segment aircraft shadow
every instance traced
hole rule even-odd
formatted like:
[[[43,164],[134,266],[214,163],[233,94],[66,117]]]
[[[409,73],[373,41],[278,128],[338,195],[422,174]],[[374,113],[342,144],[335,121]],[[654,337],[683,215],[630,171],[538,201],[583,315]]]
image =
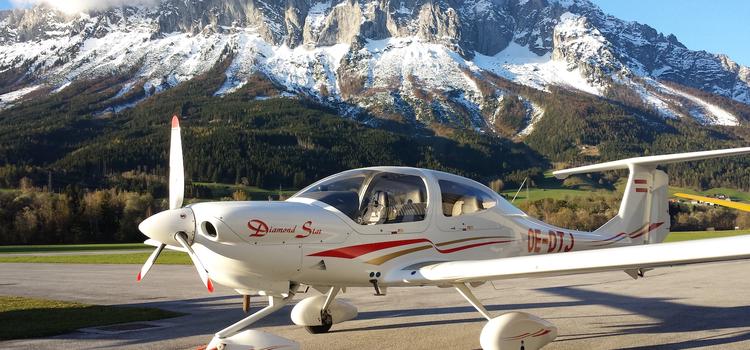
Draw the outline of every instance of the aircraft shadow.
[[[717,346],[750,339],[750,306],[728,307],[717,307],[683,304],[672,299],[660,298],[637,297],[587,290],[574,287],[556,287],[537,289],[546,293],[563,296],[574,299],[574,301],[501,305],[486,305],[488,311],[503,312],[541,308],[559,308],[586,305],[603,305],[621,310],[622,313],[607,315],[573,315],[559,318],[581,318],[614,316],[643,315],[655,321],[646,323],[629,323],[615,324],[605,327],[612,331],[599,331],[582,334],[561,334],[556,341],[561,342],[580,339],[598,338],[632,334],[688,333],[699,331],[710,330],[720,331],[715,335],[691,340],[659,345],[635,346],[620,349],[637,350],[655,349],[660,350],[683,349]],[[398,318],[403,317],[476,312],[474,308],[467,306],[426,309],[386,310],[359,313],[358,319]],[[404,322],[336,330],[332,332],[348,332],[392,329],[408,327],[416,327],[475,322],[485,322],[482,317],[462,319]],[[737,332],[737,328],[746,328]]]
[[[622,349],[635,350],[655,349],[662,350],[716,346],[750,339],[750,306],[728,307],[713,307],[682,304],[671,299],[661,298],[637,297],[587,290],[576,287],[554,287],[537,290],[574,299],[569,301],[515,304],[486,305],[488,310],[496,313],[543,308],[566,308],[587,305],[604,305],[624,312],[607,315],[581,315],[562,316],[557,318],[579,318],[636,315],[643,315],[654,321],[646,323],[626,323],[608,325],[605,329],[583,334],[561,334],[556,341],[561,342],[579,339],[599,338],[635,334],[685,333],[707,330],[721,331],[713,336],[666,344],[628,347]],[[123,333],[115,335],[96,335],[73,333],[55,337],[63,339],[72,338],[116,339],[122,341],[121,345],[134,345],[193,336],[205,336],[207,341],[212,337],[213,333],[245,317],[240,307],[241,301],[238,296],[220,296],[184,300],[160,301],[123,305],[161,308],[167,310],[182,312],[189,315],[161,321],[174,325],[167,328]],[[431,308],[369,311],[359,313],[357,320],[365,320],[391,318],[396,320],[388,324],[339,329],[334,328],[331,332],[353,332],[411,327],[420,327],[462,323],[479,323],[485,321],[481,316],[447,320],[422,320],[410,322],[398,322],[403,317],[475,313],[475,308],[468,306]],[[254,327],[267,327],[292,325],[289,315],[293,306],[292,304],[256,323]],[[265,306],[265,302],[258,302],[251,312]],[[736,328],[748,328],[739,332]]]
[[[655,321],[647,323],[637,324],[625,322],[608,326],[613,331],[587,334],[573,334],[561,335],[557,341],[604,337],[633,334],[687,333],[708,330],[725,331],[712,336],[660,345],[638,346],[621,348],[635,350],[656,349],[660,350],[675,349],[685,349],[721,345],[750,339],[750,306],[726,307],[716,307],[684,304],[665,298],[636,297],[588,290],[571,287],[556,287],[539,289],[544,292],[573,298],[587,304],[603,305],[622,310],[634,314],[643,315]],[[738,332],[737,328],[748,328]]]

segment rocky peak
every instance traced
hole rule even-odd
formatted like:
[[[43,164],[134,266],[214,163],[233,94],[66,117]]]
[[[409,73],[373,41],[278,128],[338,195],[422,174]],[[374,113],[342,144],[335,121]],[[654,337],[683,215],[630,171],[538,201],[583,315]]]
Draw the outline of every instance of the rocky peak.
[[[490,110],[496,108],[504,92],[479,87],[476,77],[488,72],[544,91],[551,85],[562,85],[602,96],[613,83],[631,88],[648,105],[663,111],[665,116],[678,117],[687,111],[699,111],[703,121],[722,120],[736,123],[737,118],[709,116],[713,108],[659,85],[666,80],[750,104],[750,70],[725,56],[689,50],[672,35],[665,35],[648,26],[611,17],[587,0],[163,0],[153,6],[123,6],[69,15],[46,6],[0,12],[0,82],[10,82],[0,89],[0,100],[12,101],[41,85],[56,90],[77,79],[136,72],[126,79],[122,94],[136,86],[153,93],[176,85],[206,71],[228,57],[234,58],[226,72],[226,82],[216,94],[232,93],[259,71],[293,93],[307,95],[342,109],[342,114],[363,110],[375,114],[399,115],[415,122],[445,121],[488,130]],[[522,101],[532,116],[544,115],[528,100]]]

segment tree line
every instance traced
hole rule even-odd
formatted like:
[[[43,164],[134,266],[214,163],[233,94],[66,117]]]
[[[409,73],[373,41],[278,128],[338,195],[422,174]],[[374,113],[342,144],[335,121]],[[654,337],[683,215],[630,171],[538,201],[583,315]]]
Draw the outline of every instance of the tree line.
[[[520,204],[520,207],[531,216],[556,226],[583,231],[593,231],[600,227],[617,215],[621,198],[614,196],[592,196],[590,197],[570,197],[563,199],[554,199],[550,198]],[[718,206],[705,206],[691,205],[680,202],[670,202],[669,207],[671,226],[670,231],[696,231],[719,230],[750,229],[750,213],[739,211]]]
[[[29,179],[25,178],[21,180],[21,189],[14,191],[0,191],[0,244],[50,244],[73,243],[114,243],[143,241],[145,237],[138,231],[138,224],[147,217],[165,208],[164,199],[155,199],[151,194],[114,190],[83,190],[70,186],[60,193],[50,192],[34,186]]]

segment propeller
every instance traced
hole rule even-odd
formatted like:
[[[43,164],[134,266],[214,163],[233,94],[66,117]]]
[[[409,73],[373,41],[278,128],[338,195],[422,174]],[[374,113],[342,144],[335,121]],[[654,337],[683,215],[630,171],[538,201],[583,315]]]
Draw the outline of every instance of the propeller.
[[[202,281],[206,287],[209,292],[213,292],[214,290],[213,284],[210,279],[207,270],[203,266],[198,257],[193,250],[186,240],[185,233],[180,232],[175,235],[175,239],[179,242],[182,247],[185,248],[195,267]]]
[[[149,257],[142,268],[137,277],[137,281],[141,281],[147,274],[155,262],[158,257],[166,246],[167,244],[161,243],[154,251]]]
[[[184,196],[184,170],[181,137],[181,131],[178,117],[173,115],[172,122],[169,165],[169,210],[177,209],[182,207]]]
[[[193,211],[189,208],[183,208],[185,182],[180,123],[178,116],[173,116],[171,124],[171,132],[169,166],[169,209],[152,216],[143,221],[139,226],[139,230],[159,244],[145,263],[138,275],[136,280],[141,281],[147,274],[161,253],[167,245],[183,247],[190,257],[202,281],[207,288],[209,292],[213,292],[214,288],[207,271],[198,258],[191,246],[193,237],[188,235],[188,231],[194,234],[195,228],[195,219]]]

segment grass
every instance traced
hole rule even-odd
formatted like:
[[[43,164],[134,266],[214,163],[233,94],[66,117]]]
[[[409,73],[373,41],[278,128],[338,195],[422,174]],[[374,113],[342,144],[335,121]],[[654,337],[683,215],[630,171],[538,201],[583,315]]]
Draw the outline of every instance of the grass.
[[[289,197],[298,191],[285,189],[280,190],[263,189],[259,187],[220,183],[194,182],[194,184],[206,187],[211,189],[213,199],[214,198],[231,197],[234,192],[238,190],[244,191],[248,196],[248,200],[267,200],[269,196],[273,197],[274,199],[278,198],[280,192],[284,197]]]
[[[176,317],[184,314],[152,308],[136,307],[122,307],[89,305],[77,303],[9,296],[0,296],[0,325],[0,340],[32,338],[64,334],[82,328],[140,321],[148,321]]]
[[[66,255],[44,256],[0,256],[0,263],[51,263],[74,264],[134,264],[141,265],[146,261],[151,253],[124,253],[122,254],[103,254],[81,255]],[[192,263],[188,255],[182,252],[168,251],[163,251],[157,260],[157,264],[180,265],[188,265]]]
[[[666,238],[665,242],[675,242],[692,240],[714,238],[728,237],[742,235],[750,234],[750,230],[732,230],[730,231],[697,231],[675,232],[670,233]]]
[[[0,246],[0,253],[27,253],[50,252],[62,252],[85,251],[118,250],[152,249],[153,247],[140,243],[130,243],[128,244],[96,244],[74,245],[26,245],[4,246]]]
[[[555,178],[551,171],[544,173],[544,178],[533,187],[529,188],[527,197],[527,191],[525,187],[518,192],[518,188],[510,189],[506,189],[500,192],[504,196],[509,200],[516,196],[515,205],[525,202],[528,196],[530,201],[535,201],[548,198],[559,200],[569,198],[595,195],[604,196],[612,196],[619,195],[619,192],[613,188],[607,188],[592,182],[588,179],[583,177],[572,177],[565,181],[560,180]]]
[[[557,200],[563,199],[596,195],[601,196],[621,196],[624,189],[626,179],[622,179],[612,188],[606,188],[583,177],[572,177],[568,180],[564,182],[554,178],[551,172],[546,172],[543,179],[533,187],[529,188],[528,193],[529,200],[534,201],[549,198]],[[701,191],[689,188],[669,186],[669,198],[676,198],[673,194],[679,192],[683,193],[706,196],[711,196],[722,194],[730,197],[732,200],[746,202],[750,203],[750,193],[743,192],[739,190],[726,188],[717,188]],[[514,203],[517,205],[526,201],[527,197],[527,192],[525,186],[518,194]],[[518,188],[504,189],[500,193],[510,200],[516,195]]]

